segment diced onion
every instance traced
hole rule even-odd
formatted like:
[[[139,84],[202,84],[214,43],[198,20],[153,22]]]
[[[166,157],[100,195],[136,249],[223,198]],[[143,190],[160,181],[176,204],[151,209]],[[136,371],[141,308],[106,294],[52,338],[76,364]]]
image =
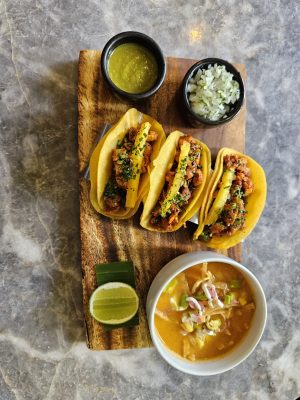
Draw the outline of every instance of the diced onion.
[[[240,92],[239,83],[233,79],[233,74],[227,71],[224,65],[209,65],[207,69],[199,69],[194,77],[189,80],[187,87],[187,91],[189,94],[189,101],[194,112],[202,117],[212,121],[217,121],[226,116],[226,114],[230,111],[231,107],[240,97]]]

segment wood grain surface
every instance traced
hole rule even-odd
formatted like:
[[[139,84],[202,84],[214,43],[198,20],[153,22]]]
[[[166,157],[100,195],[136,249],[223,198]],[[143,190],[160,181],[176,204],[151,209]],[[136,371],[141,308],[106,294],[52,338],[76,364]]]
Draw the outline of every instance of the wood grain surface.
[[[178,255],[187,252],[207,249],[202,243],[192,241],[192,234],[196,226],[188,222],[186,229],[181,229],[177,232],[164,234],[149,232],[140,227],[139,222],[141,209],[133,219],[115,221],[98,214],[93,208],[89,200],[89,182],[80,177],[80,216],[83,298],[88,347],[95,350],[148,347],[152,345],[146,318],[145,306],[148,289],[154,277],[165,264]],[[245,138],[245,105],[235,119],[229,123],[216,128],[207,129],[190,127],[182,114],[178,91],[185,73],[195,60],[175,58],[167,58],[167,77],[162,87],[150,100],[134,105],[140,110],[150,115],[162,124],[167,134],[176,129],[191,134],[205,142],[211,150],[213,159],[220,147],[231,147],[244,152]],[[80,174],[85,169],[95,144],[96,137],[104,123],[115,123],[132,105],[119,101],[104,84],[100,70],[100,51],[85,50],[80,52],[79,63],[78,106],[78,149]],[[88,313],[88,302],[91,294],[96,287],[94,265],[117,260],[132,260],[135,267],[137,293],[140,299],[140,325],[136,327],[119,329],[107,332]],[[239,261],[241,257],[241,244],[223,253]],[[245,80],[246,76],[245,66],[238,64],[237,68]]]

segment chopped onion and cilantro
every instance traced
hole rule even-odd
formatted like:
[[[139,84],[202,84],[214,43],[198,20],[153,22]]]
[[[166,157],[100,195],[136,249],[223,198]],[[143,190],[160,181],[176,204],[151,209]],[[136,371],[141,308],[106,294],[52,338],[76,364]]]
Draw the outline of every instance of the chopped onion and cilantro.
[[[192,109],[196,114],[206,119],[213,121],[217,121],[228,116],[233,104],[240,98],[240,92],[239,83],[233,79],[233,74],[227,71],[224,65],[216,65],[209,65],[207,69],[199,69],[195,75],[188,81],[187,90],[189,94],[188,98]]]

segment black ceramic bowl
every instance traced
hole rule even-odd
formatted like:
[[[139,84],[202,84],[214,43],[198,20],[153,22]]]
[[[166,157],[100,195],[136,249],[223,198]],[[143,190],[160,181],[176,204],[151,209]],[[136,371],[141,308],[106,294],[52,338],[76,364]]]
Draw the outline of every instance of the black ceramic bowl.
[[[226,123],[232,120],[238,113],[243,105],[245,94],[244,84],[242,78],[240,74],[234,66],[228,62],[224,60],[216,58],[208,58],[198,62],[191,67],[186,74],[183,81],[181,95],[182,93],[184,110],[189,121],[193,126],[215,126]],[[196,73],[200,69],[207,69],[209,65],[213,65],[215,64],[220,65],[224,65],[227,71],[233,74],[233,79],[239,83],[240,93],[240,97],[232,106],[226,117],[216,121],[209,120],[202,117],[195,113],[192,109],[189,102],[188,97],[187,86],[189,81]]]
[[[149,98],[151,96],[158,91],[164,81],[166,73],[166,63],[162,51],[156,42],[148,36],[142,33],[131,31],[120,33],[110,39],[105,46],[102,52],[101,59],[101,68],[102,74],[107,84],[117,96],[128,101],[137,101]],[[148,90],[142,93],[129,93],[124,91],[116,86],[109,77],[108,66],[109,57],[115,48],[124,43],[137,43],[147,48],[154,56],[157,62],[158,68],[158,76],[154,85]]]

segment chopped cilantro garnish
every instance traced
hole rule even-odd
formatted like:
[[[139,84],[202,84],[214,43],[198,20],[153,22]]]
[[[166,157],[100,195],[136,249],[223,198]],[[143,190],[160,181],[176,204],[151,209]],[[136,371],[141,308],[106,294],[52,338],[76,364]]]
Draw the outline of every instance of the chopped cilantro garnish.
[[[196,293],[195,297],[197,300],[204,301],[208,300],[207,297],[204,292],[201,292],[197,294]]]
[[[210,240],[211,236],[211,234],[208,228],[209,227],[205,227],[203,231],[200,236],[200,239],[206,242]]]
[[[118,193],[118,188],[115,181],[111,178],[107,183],[105,187],[104,194],[107,197],[112,197]]]
[[[125,167],[122,171],[122,176],[124,180],[129,180],[132,176],[132,169],[130,165],[126,166]]]
[[[243,196],[243,192],[241,187],[240,186],[236,186],[234,189],[234,195],[240,198],[244,197]]]

